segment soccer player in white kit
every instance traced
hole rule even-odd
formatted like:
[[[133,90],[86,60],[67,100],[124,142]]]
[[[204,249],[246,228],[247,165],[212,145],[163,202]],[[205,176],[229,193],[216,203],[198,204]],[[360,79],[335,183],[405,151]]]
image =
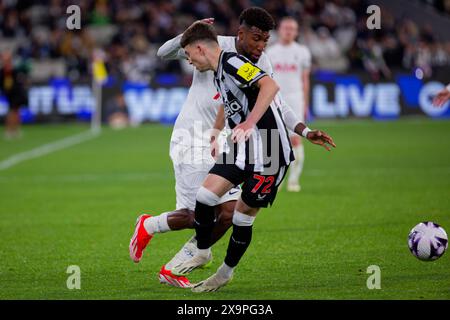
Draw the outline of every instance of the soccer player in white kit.
[[[200,22],[188,27],[181,40],[181,45],[185,50],[190,62],[201,72],[214,71],[214,82],[223,102],[226,118],[226,127],[233,132],[224,151],[214,165],[197,193],[195,211],[195,226],[198,251],[192,258],[175,267],[172,272],[177,275],[185,275],[207,262],[211,248],[211,238],[214,225],[215,208],[220,198],[235,186],[241,185],[242,192],[236,204],[233,219],[233,228],[224,262],[213,276],[193,286],[192,292],[208,292],[215,291],[227,284],[232,279],[234,270],[250,245],[254,220],[261,208],[267,207],[273,203],[276,197],[278,187],[285,175],[286,169],[294,158],[288,134],[282,114],[282,106],[277,96],[279,88],[275,81],[249,59],[234,52],[225,52],[220,48],[214,28],[208,24]],[[251,34],[269,38],[269,32],[274,24],[260,28],[249,21],[241,22],[241,28]],[[308,132],[307,138],[324,137],[320,131]]]
[[[296,42],[298,35],[298,23],[293,17],[285,17],[280,22],[278,30],[278,42],[266,50],[267,54],[271,60],[274,73],[274,78],[280,87],[280,91],[285,101],[293,110],[302,123],[304,121],[308,111],[309,99],[309,82],[311,62],[311,55],[307,47]],[[291,141],[296,159],[291,165],[289,171],[287,190],[294,192],[300,191],[300,184],[299,182],[304,162],[304,148],[302,142],[301,137],[291,132]]]
[[[155,233],[160,233],[188,228],[193,228],[193,212],[195,207],[196,195],[204,179],[214,164],[210,148],[211,138],[216,136],[209,130],[215,127],[217,133],[224,126],[223,111],[221,121],[216,119],[221,103],[214,85],[214,76],[212,71],[202,73],[194,69],[193,81],[189,91],[188,96],[176,121],[170,143],[170,155],[174,165],[176,184],[176,211],[166,212],[154,217],[145,214],[140,216],[136,225],[135,232],[130,242],[130,257],[136,262],[140,261],[143,251]],[[256,65],[269,74],[273,74],[269,58],[262,52],[268,40],[256,32],[240,28],[238,37],[231,37],[219,36],[218,41],[221,48],[228,51],[241,53],[256,63]],[[175,266],[191,258],[197,251],[196,240],[193,236],[183,247],[170,262],[162,267],[159,276],[161,282],[171,285],[185,288],[190,286],[188,279],[183,276],[174,275],[171,271]],[[280,104],[284,104],[282,112],[287,128],[299,134],[308,135],[308,139],[313,143],[321,145],[329,150],[327,143],[334,146],[331,138],[321,131],[312,131],[296,118],[295,114],[280,98]],[[234,188],[222,197],[218,203],[224,205],[216,222],[215,233],[213,233],[213,242],[217,241],[231,225],[235,202],[241,194],[240,188]],[[165,59],[186,59],[186,55],[180,45],[182,34],[165,43],[158,51],[158,56]],[[260,8],[254,7],[243,11],[240,17],[241,21],[264,25],[264,20],[268,20],[270,16],[266,11]],[[214,19],[203,19],[204,22],[212,23]]]
[[[216,127],[220,130],[223,126],[219,128],[216,122],[216,118],[221,102],[214,84],[214,76],[212,71],[202,73],[194,69],[193,80],[187,98],[175,123],[170,143],[170,154],[174,167],[176,183],[176,211],[166,212],[157,216],[143,215],[139,217],[135,232],[130,243],[130,256],[135,262],[139,262],[145,247],[155,233],[161,233],[193,227],[193,213],[195,206],[196,194],[214,162],[210,152],[210,140],[213,136],[209,130]],[[262,51],[265,47],[266,40],[258,36],[236,38],[231,36],[218,36],[219,46],[226,51],[239,52],[255,61],[260,68],[272,75],[272,69],[269,59]],[[159,276],[161,282],[171,285],[184,288],[191,285],[186,277],[173,275],[170,270],[178,264],[192,257],[196,251],[196,240],[193,236],[183,247],[166,265],[162,266]],[[225,206],[218,217],[216,224],[216,229],[213,235],[213,242],[217,241],[231,225],[231,220],[234,210],[234,203],[240,197],[240,188],[234,188],[221,198],[219,205]],[[186,59],[185,51],[179,46],[182,34],[164,43],[158,51],[158,56],[164,59]],[[240,19],[260,20],[263,25],[265,20],[272,19],[266,11],[260,8],[250,8],[242,12]],[[298,122],[291,109],[285,108],[285,117],[291,121],[286,123],[292,130]],[[201,21],[212,23],[214,19],[210,18]],[[304,130],[299,126],[298,130]]]

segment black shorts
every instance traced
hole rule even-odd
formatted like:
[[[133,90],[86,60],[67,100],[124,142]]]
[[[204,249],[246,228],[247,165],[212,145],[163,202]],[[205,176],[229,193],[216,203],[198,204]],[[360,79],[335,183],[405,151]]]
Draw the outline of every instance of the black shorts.
[[[246,171],[239,168],[234,164],[230,164],[216,163],[209,172],[211,174],[215,174],[228,180],[236,186],[242,184],[242,192],[241,196],[244,203],[251,207],[255,208],[268,207],[269,204],[272,205],[276,197],[278,187],[284,178],[284,177],[289,166],[280,167],[276,174],[272,175],[263,175],[265,174],[251,171]]]

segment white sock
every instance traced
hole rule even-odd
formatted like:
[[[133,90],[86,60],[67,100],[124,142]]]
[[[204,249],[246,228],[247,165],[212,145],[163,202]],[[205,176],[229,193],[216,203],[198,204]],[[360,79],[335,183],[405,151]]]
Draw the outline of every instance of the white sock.
[[[223,278],[228,279],[232,277],[234,268],[235,267],[231,267],[224,263],[218,268],[217,273],[219,275]]]
[[[197,252],[197,242],[195,236],[193,236],[188,240],[172,259],[167,263],[166,263],[165,267],[167,270],[171,270],[172,268],[189,259],[192,257],[191,253],[196,252]]]
[[[171,230],[169,226],[168,225],[167,219],[169,212],[166,212],[159,215],[160,216],[151,217],[145,220],[144,223],[144,227],[149,234],[159,233],[163,233]]]
[[[197,250],[197,254],[198,256],[202,256],[206,258],[207,257],[210,255],[211,249],[212,248],[207,248],[209,249],[199,249]]]
[[[304,152],[304,148],[303,144],[302,144],[293,148],[294,154],[296,159],[291,165],[289,171],[289,177],[288,179],[289,183],[295,184],[299,183],[299,180],[303,169],[304,159],[305,157]]]
[[[304,164],[305,157],[304,146],[303,144],[302,144],[298,146],[298,151],[297,149],[298,155],[297,153],[299,164],[298,163],[299,170],[299,178],[298,176],[299,180],[302,173]]]

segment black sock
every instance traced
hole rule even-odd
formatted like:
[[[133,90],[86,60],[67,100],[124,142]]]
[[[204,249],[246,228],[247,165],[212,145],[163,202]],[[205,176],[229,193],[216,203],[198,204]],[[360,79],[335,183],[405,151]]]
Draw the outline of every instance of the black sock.
[[[235,267],[239,262],[242,256],[243,256],[251,241],[252,235],[252,226],[240,226],[233,224],[233,231],[228,245],[227,254],[225,258],[225,263],[231,267]]]
[[[196,231],[196,235],[197,245],[198,249],[208,249],[211,245],[211,241],[212,233],[215,223],[215,216],[214,207],[206,205],[196,200],[195,215],[194,226]]]

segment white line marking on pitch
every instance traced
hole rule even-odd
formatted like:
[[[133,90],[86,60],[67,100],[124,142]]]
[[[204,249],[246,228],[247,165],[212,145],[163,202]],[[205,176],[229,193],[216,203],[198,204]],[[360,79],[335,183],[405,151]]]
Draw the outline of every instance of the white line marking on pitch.
[[[89,131],[78,134],[59,140],[41,146],[12,156],[0,162],[0,171],[8,169],[22,162],[49,154],[56,151],[61,150],[94,138],[100,134],[96,132]]]

